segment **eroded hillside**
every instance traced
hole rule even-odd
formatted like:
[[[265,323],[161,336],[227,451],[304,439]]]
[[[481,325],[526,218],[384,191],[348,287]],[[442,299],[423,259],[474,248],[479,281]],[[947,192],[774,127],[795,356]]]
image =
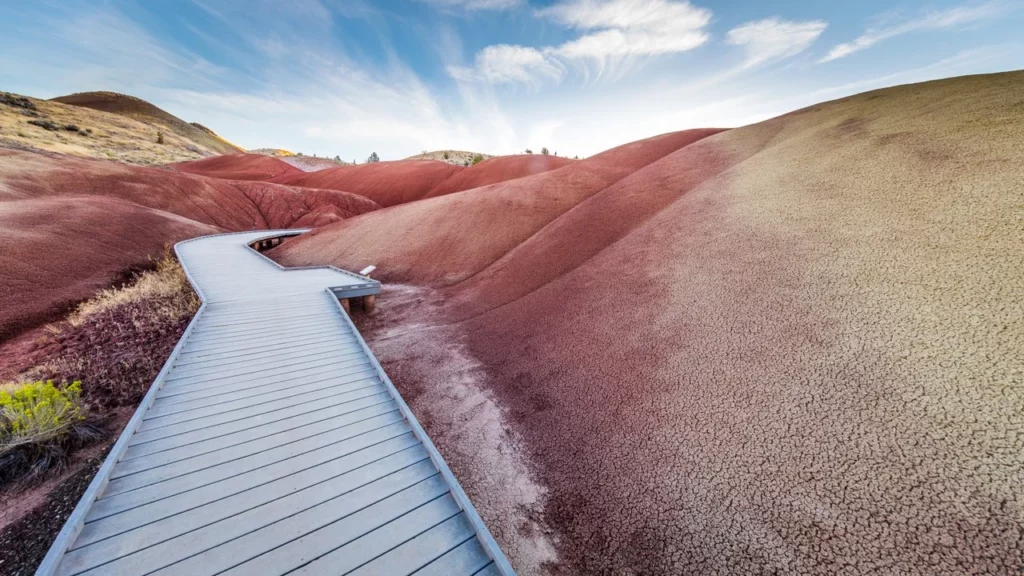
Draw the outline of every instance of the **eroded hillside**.
[[[567,570],[582,573],[1020,573],[1024,568],[1024,389],[1020,385],[1024,344],[1024,193],[1024,72],[959,78],[881,90],[811,107],[758,124],[698,138],[675,134],[630,145],[550,172],[396,207],[326,227],[274,251],[283,264],[379,264],[378,276],[412,284],[386,294],[372,345],[427,424],[499,540],[517,565],[538,567],[536,539],[546,533]],[[469,402],[482,420],[470,427],[453,417]]]

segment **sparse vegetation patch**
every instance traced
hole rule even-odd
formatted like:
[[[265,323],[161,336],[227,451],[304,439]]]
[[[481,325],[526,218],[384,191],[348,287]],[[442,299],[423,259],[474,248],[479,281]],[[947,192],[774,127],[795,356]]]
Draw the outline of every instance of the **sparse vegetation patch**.
[[[60,387],[49,380],[4,385],[0,391],[0,484],[14,480],[38,478],[44,472],[65,466],[71,449],[101,437],[101,431],[94,423],[81,397],[81,382],[77,381]]]
[[[4,104],[9,106],[21,108],[29,110],[36,110],[35,104],[30,100],[28,98],[4,92],[0,92],[0,104]]]

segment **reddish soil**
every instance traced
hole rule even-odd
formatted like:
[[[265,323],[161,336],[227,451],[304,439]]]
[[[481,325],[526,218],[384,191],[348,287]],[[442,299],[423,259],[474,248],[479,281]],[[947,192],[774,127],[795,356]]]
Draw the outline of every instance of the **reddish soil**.
[[[7,338],[23,330],[57,318],[78,302],[107,287],[130,267],[146,265],[151,256],[160,254],[166,244],[195,236],[217,232],[219,228],[114,198],[97,196],[76,196],[63,198],[48,197],[0,202],[0,293],[4,294],[0,315],[0,339]]]
[[[463,170],[464,168],[433,160],[405,160],[390,162],[378,162],[343,166],[294,175],[286,175],[273,179],[274,182],[296,186],[337,190],[354,193],[370,199],[385,207],[414,201],[426,197],[435,186]]]
[[[333,190],[313,190],[262,182],[225,180],[192,175],[166,169],[132,166],[103,161],[0,149],[0,289],[5,296],[0,312],[0,339],[60,316],[68,307],[106,287],[129,269],[145,265],[162,251],[163,245],[198,235],[235,230],[319,226],[380,208],[376,203],[357,195]]]
[[[378,276],[420,285],[377,301],[390,323],[367,330],[402,389],[411,391],[415,410],[431,410],[422,397],[496,398],[504,412],[494,426],[507,441],[500,450],[458,448],[477,427],[464,424],[485,400],[444,404],[456,417],[433,413],[426,419],[460,476],[493,481],[493,453],[518,454],[530,464],[516,469],[546,488],[542,511],[527,510],[553,530],[560,566],[534,562],[516,552],[511,559],[523,572],[705,574],[1021,574],[1024,570],[1024,389],[1018,385],[1024,336],[1019,284],[1024,272],[1020,193],[1022,155],[1021,72],[897,87],[820,105],[756,125],[714,134],[677,133],[629,145],[549,172],[391,208],[325,227],[272,252],[283,264],[378,264]],[[504,475],[474,500],[488,521],[523,513],[502,496],[530,483]],[[522,535],[513,530],[497,533],[506,550],[522,551]]]
[[[537,155],[522,155],[502,156],[489,159],[467,168],[440,183],[429,192],[425,197],[434,197],[537,174],[562,167],[574,161],[567,158],[541,154]]]
[[[296,242],[277,249],[275,257],[291,264],[319,262],[347,262],[347,269],[358,269],[370,263],[379,267],[378,276],[384,280],[418,284],[443,285],[461,281],[482,270],[579,203],[643,167],[721,130],[703,129],[667,134],[628,144],[548,172],[394,207],[353,220],[324,227]]]
[[[238,180],[267,181],[278,177],[300,175],[303,171],[279,159],[259,154],[231,154],[220,156],[216,156],[199,160],[172,164],[171,167],[182,172],[221,179]]]

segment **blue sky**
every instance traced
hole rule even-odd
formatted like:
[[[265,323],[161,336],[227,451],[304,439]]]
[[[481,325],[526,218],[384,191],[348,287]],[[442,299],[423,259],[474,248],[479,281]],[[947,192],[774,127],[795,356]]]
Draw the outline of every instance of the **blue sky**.
[[[1024,0],[993,0],[917,2],[858,1],[620,0],[422,0],[406,2],[214,0],[116,1],[37,0],[4,3],[0,29],[0,89],[42,98],[90,90],[112,90],[142,97],[187,120],[201,122],[246,148],[271,147],[362,160],[374,150],[384,159],[397,159],[426,150],[454,148],[501,154],[545,146],[564,155],[587,156],[622,143],[668,131],[705,126],[741,126],[824,100],[890,85],[958,75],[1024,68]]]

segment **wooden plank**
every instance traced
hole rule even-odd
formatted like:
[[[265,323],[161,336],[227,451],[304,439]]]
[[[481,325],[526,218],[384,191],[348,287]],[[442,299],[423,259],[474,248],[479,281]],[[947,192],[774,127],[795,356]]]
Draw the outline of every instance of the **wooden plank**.
[[[213,452],[157,468],[152,468],[141,473],[118,478],[122,494],[105,493],[104,498],[98,500],[93,507],[90,519],[96,519],[179,494],[230,476],[235,477],[246,469],[233,465],[250,456],[260,455],[279,448],[290,457],[298,447],[298,443],[325,434],[337,432],[346,439],[402,421],[401,414],[393,411],[347,425],[327,421],[305,428],[294,430],[289,434],[261,438],[245,445],[230,447],[230,454],[223,451]]]
[[[232,574],[283,574],[362,535],[371,530],[447,493],[448,487],[428,460],[424,460],[415,465],[336,498],[325,502],[165,569],[166,574],[188,574],[192,575],[217,574],[224,570]]]
[[[393,399],[387,392],[353,401],[328,397],[311,403],[306,403],[245,418],[232,420],[219,424],[176,434],[146,438],[137,433],[133,435],[137,442],[129,445],[127,453],[135,457],[171,449],[241,431],[248,430],[311,413],[317,409],[351,408],[353,411]]]
[[[190,491],[92,521],[88,518],[73,549],[116,537],[121,541],[137,540],[142,533],[181,533],[273,500],[358,468],[393,453],[416,445],[415,440],[401,430],[404,423],[373,432],[348,441],[336,444],[261,468],[225,478]]]
[[[132,476],[136,478],[113,478],[104,493],[105,497],[134,488],[129,487],[157,481],[157,472],[149,472],[178,461],[189,460],[184,466],[191,472],[204,469],[207,460],[200,457],[226,450],[231,450],[230,454],[217,454],[218,462],[236,459],[320,433],[326,429],[344,426],[393,412],[398,409],[393,400],[388,400],[356,410],[336,406],[320,411],[276,422],[263,427],[252,428],[158,452],[135,457],[129,451],[118,465],[119,477]]]
[[[366,534],[347,544],[328,553],[305,565],[292,573],[296,575],[345,574],[373,560],[423,532],[461,513],[460,509],[450,494],[446,494]]]
[[[330,479],[257,506],[236,507],[237,513],[229,515],[224,500],[215,504],[217,510],[202,509],[217,513],[215,515],[187,514],[176,516],[169,521],[144,527],[124,537],[108,539],[87,547],[69,552],[61,569],[68,575],[98,567],[96,574],[131,574],[141,572],[140,567],[146,567],[145,571],[162,568],[314,506],[416,464],[428,462],[422,449],[415,447]]]
[[[349,573],[354,576],[388,575],[395,574],[410,574],[423,567],[473,537],[474,530],[463,512],[431,528]]]
[[[486,553],[480,543],[474,536],[459,546],[414,572],[415,576],[468,576],[476,573],[491,563],[491,559]]]

